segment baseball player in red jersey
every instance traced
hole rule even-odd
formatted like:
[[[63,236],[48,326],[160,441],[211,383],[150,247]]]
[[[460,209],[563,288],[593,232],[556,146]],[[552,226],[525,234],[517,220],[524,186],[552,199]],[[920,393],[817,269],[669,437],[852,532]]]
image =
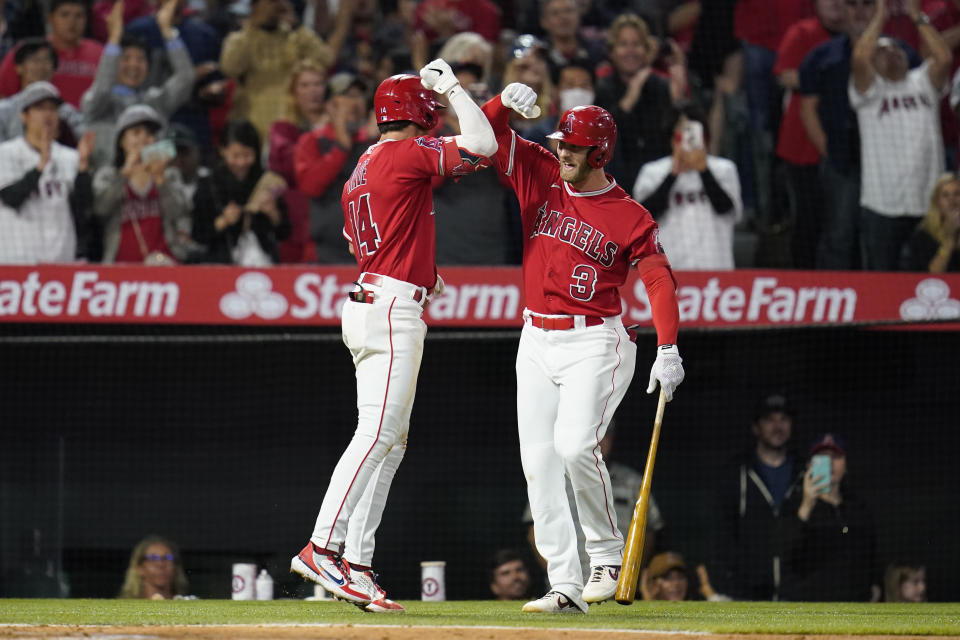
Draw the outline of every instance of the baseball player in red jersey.
[[[420,77],[399,74],[383,81],[375,93],[374,110],[382,137],[362,155],[343,189],[344,237],[352,245],[361,273],[342,311],[342,334],[356,367],[358,422],[356,431],[334,470],[309,543],[291,561],[291,571],[322,585],[327,591],[372,612],[402,612],[404,607],[388,599],[371,570],[375,536],[393,477],[403,457],[426,331],[421,315],[428,296],[442,292],[442,280],[437,276],[431,179],[437,176],[459,176],[477,169],[497,148],[493,132],[486,118],[443,60],[435,60],[420,70]],[[426,134],[437,124],[439,106],[433,92],[446,95],[461,124],[461,135],[439,139]]]
[[[511,108],[525,116],[533,110],[537,94],[525,85],[514,83],[482,107],[497,136],[498,151],[490,160],[516,192],[521,206],[523,234],[523,277],[526,306],[516,364],[519,440],[538,552],[546,559],[550,590],[542,598],[524,604],[523,612],[586,612],[589,603],[606,601],[615,595],[624,544],[617,527],[609,477],[599,443],[633,376],[637,349],[622,324],[620,290],[630,268],[637,268],[649,294],[659,344],[648,387],[651,394],[659,383],[669,400],[684,375],[676,343],[679,319],[673,274],[657,238],[657,226],[648,211],[627,195],[603,169],[612,156],[617,131],[611,114],[596,106],[575,107],[562,114],[558,131],[548,136],[559,141],[558,156],[518,136],[508,125]],[[592,572],[584,585],[575,530],[565,491],[564,473],[570,478]]]

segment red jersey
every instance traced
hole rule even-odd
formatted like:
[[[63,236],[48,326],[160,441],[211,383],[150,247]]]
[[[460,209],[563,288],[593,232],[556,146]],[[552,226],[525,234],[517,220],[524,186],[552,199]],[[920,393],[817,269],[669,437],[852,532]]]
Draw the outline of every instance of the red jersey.
[[[623,311],[618,288],[624,284],[630,267],[636,265],[641,274],[655,267],[669,265],[658,239],[658,227],[649,212],[634,200],[607,175],[610,184],[597,192],[577,192],[561,178],[558,158],[539,145],[521,138],[507,125],[511,111],[503,107],[497,95],[482,107],[494,129],[499,147],[492,161],[517,194],[521,209],[524,257],[522,271],[526,306],[533,312],[546,315],[616,316]]]
[[[778,156],[796,165],[812,165],[819,163],[819,153],[810,141],[803,126],[800,111],[801,97],[798,90],[790,91],[790,97],[780,127],[776,151]],[[805,56],[817,46],[831,38],[832,34],[826,30],[817,18],[807,18],[796,23],[788,29],[779,47],[773,73],[777,75],[786,70],[798,70]]]
[[[734,12],[734,31],[737,38],[773,51],[777,50],[780,41],[787,29],[797,21],[814,15],[813,0],[738,0]]]
[[[435,234],[431,180],[434,176],[457,175],[462,164],[460,153],[454,139],[422,136],[403,140],[383,140],[371,146],[360,158],[350,178],[344,185],[341,200],[345,220],[344,235],[353,245],[361,271],[384,275],[430,289],[436,284]]]
[[[82,39],[75,48],[67,50],[57,50],[59,64],[50,81],[59,91],[63,100],[79,109],[83,93],[92,86],[103,48],[100,43],[90,39]],[[5,96],[13,95],[22,89],[20,78],[15,69],[15,49],[8,52],[0,65],[0,92]]]

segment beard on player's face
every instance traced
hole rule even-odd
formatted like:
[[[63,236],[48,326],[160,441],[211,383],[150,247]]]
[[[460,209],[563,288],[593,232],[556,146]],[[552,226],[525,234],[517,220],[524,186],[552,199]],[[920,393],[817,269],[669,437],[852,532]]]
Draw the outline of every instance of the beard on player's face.
[[[560,141],[557,152],[560,163],[560,176],[564,181],[574,184],[580,183],[588,177],[592,169],[587,161],[587,157],[592,147],[587,147],[574,145]]]

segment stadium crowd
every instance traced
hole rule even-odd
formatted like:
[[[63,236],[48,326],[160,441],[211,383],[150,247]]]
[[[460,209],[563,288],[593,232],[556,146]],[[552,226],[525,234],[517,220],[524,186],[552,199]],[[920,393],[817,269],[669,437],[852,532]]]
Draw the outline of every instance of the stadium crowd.
[[[377,137],[370,100],[375,87],[388,75],[416,70],[435,57],[445,58],[478,102],[517,80],[537,90],[542,116],[511,122],[521,135],[545,146],[559,114],[574,105],[597,104],[612,112],[620,134],[608,172],[654,214],[670,261],[681,269],[777,268],[960,271],[960,202],[956,176],[958,145],[960,3],[956,0],[630,0],[138,0],[4,0],[0,33],[0,262],[235,263],[254,267],[280,263],[352,263],[341,233],[340,191],[357,158]],[[491,171],[464,177],[456,189],[434,185],[440,264],[520,264],[519,209],[514,198]],[[449,110],[435,133],[456,134],[459,124]]]

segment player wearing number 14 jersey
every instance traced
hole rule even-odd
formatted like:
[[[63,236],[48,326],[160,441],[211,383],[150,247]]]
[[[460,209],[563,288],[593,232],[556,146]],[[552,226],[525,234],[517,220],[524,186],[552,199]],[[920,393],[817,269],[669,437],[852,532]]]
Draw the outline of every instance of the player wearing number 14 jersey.
[[[291,561],[291,571],[317,583],[337,597],[374,612],[402,612],[404,607],[386,597],[372,570],[374,540],[392,480],[404,454],[426,328],[421,316],[429,295],[442,292],[442,282],[436,272],[431,180],[435,177],[464,175],[480,167],[484,156],[493,155],[497,146],[490,124],[443,60],[434,60],[420,71],[420,77],[399,74],[383,81],[374,96],[374,110],[382,137],[361,156],[342,193],[345,240],[351,244],[361,271],[356,288],[342,307],[342,339],[351,352],[356,371],[358,422],[354,436],[334,469],[309,544]],[[437,139],[426,134],[438,123],[437,103],[433,92],[447,96],[461,123],[461,135]]]
[[[526,306],[516,364],[519,438],[537,549],[546,561],[550,590],[542,597],[524,605],[523,612],[586,612],[589,603],[606,601],[615,594],[624,543],[617,526],[609,478],[599,443],[632,378],[637,351],[622,323],[619,289],[631,268],[637,268],[650,296],[659,347],[647,390],[652,393],[658,381],[669,400],[684,374],[676,344],[679,316],[672,270],[657,239],[657,226],[648,211],[628,196],[603,169],[612,156],[617,130],[610,114],[596,106],[577,107],[562,114],[557,131],[548,137],[558,140],[558,156],[518,136],[508,125],[511,107],[522,115],[530,114],[537,95],[527,86],[514,83],[482,107],[497,136],[498,151],[490,160],[517,194],[521,207],[523,238],[523,278]],[[570,479],[592,572],[585,586],[577,548],[577,539],[565,490],[564,474]]]

